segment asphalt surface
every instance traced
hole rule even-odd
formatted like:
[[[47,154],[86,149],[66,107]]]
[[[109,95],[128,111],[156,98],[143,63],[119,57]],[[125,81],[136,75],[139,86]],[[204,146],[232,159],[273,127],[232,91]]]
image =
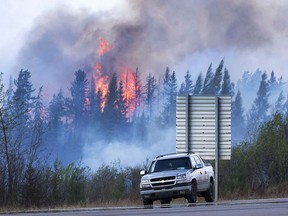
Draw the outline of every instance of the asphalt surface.
[[[101,216],[113,216],[126,215],[130,216],[135,215],[139,216],[144,215],[154,215],[177,216],[179,215],[184,216],[188,215],[199,216],[221,216],[225,215],[236,216],[243,216],[247,215],[260,216],[275,216],[288,215],[288,199],[267,199],[263,200],[235,201],[220,202],[209,204],[204,203],[190,204],[174,204],[165,206],[155,205],[151,208],[135,207],[109,208],[84,208],[80,209],[58,210],[45,210],[41,211],[19,212],[2,213],[1,215],[6,215],[10,214],[17,216],[45,216],[49,215],[58,216],[62,215],[66,216],[70,215],[75,216]]]

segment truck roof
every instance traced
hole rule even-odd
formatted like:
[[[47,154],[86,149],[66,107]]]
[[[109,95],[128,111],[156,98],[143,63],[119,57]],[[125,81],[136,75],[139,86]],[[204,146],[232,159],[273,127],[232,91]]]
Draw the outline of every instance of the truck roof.
[[[154,160],[168,159],[173,158],[188,157],[191,155],[194,155],[194,153],[173,153],[169,154],[166,154],[157,156]]]

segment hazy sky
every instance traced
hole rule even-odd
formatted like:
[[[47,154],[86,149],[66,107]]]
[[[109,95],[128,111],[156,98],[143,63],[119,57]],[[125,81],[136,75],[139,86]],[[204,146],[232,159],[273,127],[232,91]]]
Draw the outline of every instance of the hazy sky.
[[[127,54],[124,59],[137,56],[135,62],[139,63],[139,58],[149,60],[146,64],[152,65],[152,69],[142,65],[145,71],[152,72],[155,65],[160,64],[164,71],[166,65],[177,71],[180,80],[188,68],[195,78],[201,70],[204,76],[210,63],[216,68],[222,58],[225,58],[225,64],[231,74],[232,80],[239,79],[244,71],[254,72],[258,67],[270,73],[273,69],[277,76],[283,75],[287,81],[288,67],[288,57],[287,53],[288,43],[288,23],[286,14],[288,7],[288,1],[282,0],[276,1],[272,0],[232,1],[227,0],[215,1],[186,0],[158,1],[148,1],[138,0],[130,1],[130,11],[128,12],[127,2],[123,0],[51,0],[47,1],[37,0],[0,0],[0,27],[1,31],[0,38],[0,71],[4,72],[5,78],[12,74],[17,74],[21,68],[35,70],[31,63],[25,59],[27,64],[20,65],[14,61],[19,60],[19,50],[25,50],[21,54],[21,58],[35,53],[35,46],[31,52],[30,45],[33,41],[33,37],[43,25],[53,25],[56,19],[49,24],[49,19],[43,19],[43,14],[52,13],[60,9],[71,14],[76,13],[88,14],[108,11],[111,19],[111,14],[118,14],[118,23],[124,24],[119,20],[130,19],[133,24],[135,10],[138,15],[137,20],[143,34],[153,39],[152,44],[150,39],[142,40],[143,35],[137,33],[136,38],[142,41],[136,53]],[[126,32],[125,37],[129,38],[129,31],[123,27]],[[165,32],[165,38],[160,32]],[[147,53],[150,49],[154,52]],[[39,20],[43,21],[39,25]]]
[[[27,39],[28,34],[42,14],[47,12],[56,10],[60,8],[70,10],[77,12],[85,10],[91,12],[108,11],[113,10],[120,11],[125,8],[125,0],[50,0],[46,1],[40,0],[0,0],[0,15],[1,13],[0,26],[1,31],[0,38],[0,71],[3,72],[6,77],[14,73],[15,60],[17,57],[19,51]]]

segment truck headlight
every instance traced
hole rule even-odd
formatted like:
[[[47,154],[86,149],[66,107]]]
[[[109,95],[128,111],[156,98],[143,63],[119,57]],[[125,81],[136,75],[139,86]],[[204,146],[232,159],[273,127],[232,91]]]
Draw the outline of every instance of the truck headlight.
[[[182,183],[186,182],[187,178],[186,174],[183,174],[179,175],[176,177],[177,183]]]
[[[149,183],[149,179],[141,179],[141,183],[144,184],[148,184]]]
[[[140,188],[146,188],[150,187],[149,180],[150,179],[141,179]]]

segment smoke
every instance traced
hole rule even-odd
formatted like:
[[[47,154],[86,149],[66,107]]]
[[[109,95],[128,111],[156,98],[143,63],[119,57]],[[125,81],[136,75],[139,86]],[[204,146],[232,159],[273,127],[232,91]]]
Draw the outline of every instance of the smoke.
[[[123,12],[122,16],[115,16],[114,11],[93,13],[86,11],[75,12],[65,7],[65,11],[61,9],[44,14],[35,21],[35,25],[28,35],[19,55],[19,60],[16,68],[22,68],[29,69],[32,73],[33,83],[44,86],[50,95],[54,92],[69,85],[73,77],[74,71],[81,69],[85,70],[88,74],[92,72],[94,65],[99,59],[98,53],[100,37],[104,37],[110,42],[112,50],[105,60],[108,69],[108,73],[119,72],[121,66],[125,65],[131,68],[139,67],[142,75],[162,73],[167,66],[176,66],[186,59],[198,53],[203,53],[213,50],[220,54],[220,58],[226,58],[232,69],[231,74],[239,72],[235,69],[248,59],[252,59],[245,64],[260,64],[255,58],[250,58],[251,52],[264,62],[264,58],[267,54],[268,50],[272,52],[283,46],[281,39],[287,37],[288,29],[288,22],[285,18],[288,4],[284,1],[238,1],[222,0],[218,1],[186,0],[166,0],[148,1],[143,0],[139,1],[129,1],[130,10]],[[206,61],[213,61],[209,59],[204,60],[202,56],[199,60],[203,60],[202,68],[207,66]],[[233,57],[243,57],[238,59],[229,59],[231,52]]]
[[[121,166],[128,167],[133,167],[138,165],[143,166],[143,165],[147,158],[150,161],[158,155],[162,154],[175,152],[175,128],[165,129],[160,130],[155,128],[154,130],[151,130],[150,136],[145,146],[135,143],[119,142],[115,141],[109,143],[101,141],[96,141],[97,139],[95,136],[95,142],[86,142],[83,148],[83,155],[85,156],[83,159],[83,163],[89,165],[90,168],[95,170],[103,164],[110,164],[111,162],[120,161]]]

